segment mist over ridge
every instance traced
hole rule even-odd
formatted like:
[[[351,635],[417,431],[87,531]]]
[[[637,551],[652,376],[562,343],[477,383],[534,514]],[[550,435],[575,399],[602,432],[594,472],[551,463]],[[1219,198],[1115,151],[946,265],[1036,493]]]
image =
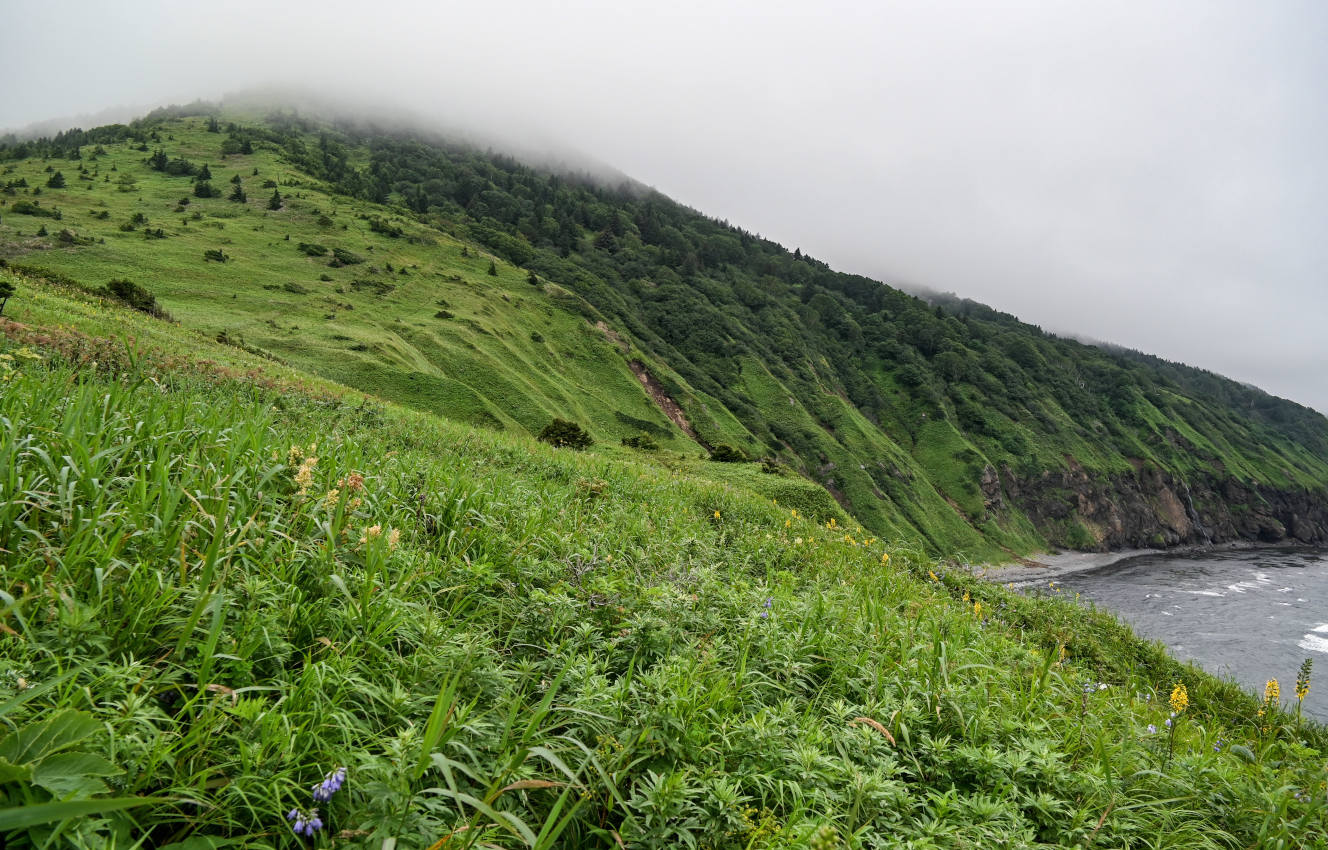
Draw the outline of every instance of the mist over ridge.
[[[112,103],[184,102],[272,84],[410,108],[428,120],[559,157],[572,150],[701,211],[853,271],[975,299],[1054,331],[1105,340],[1212,370],[1328,410],[1322,321],[1328,310],[1320,272],[1328,262],[1317,228],[1328,216],[1322,41],[1328,29],[1321,4],[1290,3],[1257,12],[1237,3],[1126,4],[1076,11],[1038,2],[933,4],[925,9],[850,4],[677,4],[658,10],[580,1],[553,11],[526,4],[491,4],[482,9],[384,3],[372,9],[295,3],[273,9],[250,3],[206,23],[158,2],[133,4],[125,16],[88,8],[72,19],[56,8],[27,9],[0,38],[5,68],[47,67],[0,102],[0,125],[14,127],[57,114],[101,109]],[[75,77],[58,71],[77,55],[99,73]]]

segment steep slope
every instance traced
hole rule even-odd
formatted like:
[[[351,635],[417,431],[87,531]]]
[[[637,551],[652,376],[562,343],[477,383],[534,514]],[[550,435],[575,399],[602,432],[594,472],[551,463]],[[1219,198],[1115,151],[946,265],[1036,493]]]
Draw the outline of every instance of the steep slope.
[[[646,432],[678,451],[692,443],[661,407],[682,416],[699,443],[777,459],[820,484],[868,528],[887,538],[922,540],[932,551],[990,560],[1051,545],[1096,548],[1234,539],[1328,540],[1328,421],[1312,411],[1197,370],[1058,338],[967,301],[936,307],[871,280],[833,272],[824,264],[703,216],[638,186],[608,188],[428,138],[313,122],[288,114],[222,117],[167,110],[135,123],[3,148],[12,198],[0,244],[9,261],[95,286],[126,276],[151,289],[176,318],[362,389],[471,422],[535,432],[554,416],[579,420],[603,441]],[[197,167],[207,162],[219,197],[199,198]],[[65,214],[60,223],[16,212],[36,203]],[[63,166],[66,188],[43,188]],[[226,262],[204,262],[204,250],[221,251]]]
[[[478,429],[381,402],[138,312],[0,270],[0,280],[24,287],[21,322],[0,318],[0,842],[9,850],[54,846],[196,848],[714,848],[718,850],[1023,847],[1215,848],[1312,846],[1328,829],[1321,787],[1325,729],[1168,657],[1109,617],[1062,599],[1021,595],[876,541],[850,540],[755,493],[625,458],[550,449],[515,430]]]

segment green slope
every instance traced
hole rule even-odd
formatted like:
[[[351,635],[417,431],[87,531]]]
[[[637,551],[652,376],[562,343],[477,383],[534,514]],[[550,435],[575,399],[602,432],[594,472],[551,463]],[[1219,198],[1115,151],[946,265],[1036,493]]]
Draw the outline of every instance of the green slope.
[[[693,212],[641,187],[605,188],[422,136],[329,125],[288,114],[211,116],[202,109],[162,111],[138,123],[0,147],[10,205],[0,228],[0,253],[32,274],[55,273],[92,288],[125,276],[148,288],[179,322],[367,392],[467,422],[534,434],[554,417],[579,421],[604,445],[645,431],[670,451],[695,456],[702,451],[664,415],[630,370],[635,361],[681,409],[700,441],[774,459],[820,485],[878,537],[922,542],[931,552],[986,562],[1054,545],[1122,546],[1285,533],[1298,516],[1304,540],[1328,539],[1328,421],[1314,412],[1197,370],[1059,339],[970,301],[932,306],[876,282],[834,272],[819,262]],[[196,197],[185,163],[209,166],[216,198]],[[1194,506],[1190,516],[1169,519],[1159,507],[1184,489]],[[61,220],[14,212],[34,202]],[[337,248],[363,261],[345,265],[332,261]],[[248,201],[227,200],[237,177]],[[44,187],[57,170],[66,178],[64,189]],[[203,260],[209,249],[227,255],[225,263]],[[1259,519],[1238,523],[1237,508]]]
[[[0,318],[0,837],[5,847],[447,847],[744,848],[1040,847],[1205,848],[1316,846],[1328,829],[1322,789],[1325,730],[1168,658],[1112,619],[1060,598],[1017,595],[904,550],[794,514],[748,486],[770,480],[824,497],[823,489],[740,465],[710,464],[733,481],[716,482],[634,457],[552,450],[514,429],[478,429],[366,396],[178,326],[0,268],[0,280],[19,284],[19,322]],[[322,826],[312,842],[293,833],[287,814],[317,805]],[[345,785],[318,803],[310,790],[344,765]],[[1189,702],[1167,734],[1168,698],[1184,682]]]

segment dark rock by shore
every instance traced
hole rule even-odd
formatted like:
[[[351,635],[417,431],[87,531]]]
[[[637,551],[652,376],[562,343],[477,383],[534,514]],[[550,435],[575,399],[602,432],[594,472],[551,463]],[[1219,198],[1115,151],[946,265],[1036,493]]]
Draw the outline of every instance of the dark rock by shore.
[[[1066,469],[1023,478],[1007,467],[984,474],[981,485],[989,502],[1005,501],[1019,506],[1050,540],[1067,548],[1111,554],[1121,549],[1168,549],[1178,546],[1247,542],[1316,545],[1328,544],[1328,491],[1284,489],[1241,481],[1213,473],[1183,478],[1140,461],[1131,472],[1106,476],[1091,474],[1072,460]]]

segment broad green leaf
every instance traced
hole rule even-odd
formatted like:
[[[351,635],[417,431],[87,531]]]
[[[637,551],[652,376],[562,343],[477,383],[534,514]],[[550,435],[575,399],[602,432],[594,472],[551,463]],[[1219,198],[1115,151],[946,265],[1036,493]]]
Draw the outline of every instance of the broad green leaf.
[[[73,752],[54,755],[42,760],[34,769],[32,775],[33,783],[49,791],[56,797],[84,797],[106,792],[106,786],[98,777],[112,776],[121,772],[114,764],[99,756],[83,752]]]
[[[17,781],[30,782],[32,778],[32,766],[27,764],[17,765],[12,763],[0,757],[0,784]]]
[[[48,755],[72,747],[102,728],[90,715],[84,712],[66,709],[57,712],[47,719],[26,725],[0,740],[0,758],[18,764],[38,762]]]
[[[1256,762],[1257,758],[1251,749],[1243,745],[1234,745],[1229,748],[1231,753],[1250,763]]]
[[[32,826],[145,805],[155,802],[151,799],[138,797],[55,802],[0,809],[0,832],[27,828]]]

